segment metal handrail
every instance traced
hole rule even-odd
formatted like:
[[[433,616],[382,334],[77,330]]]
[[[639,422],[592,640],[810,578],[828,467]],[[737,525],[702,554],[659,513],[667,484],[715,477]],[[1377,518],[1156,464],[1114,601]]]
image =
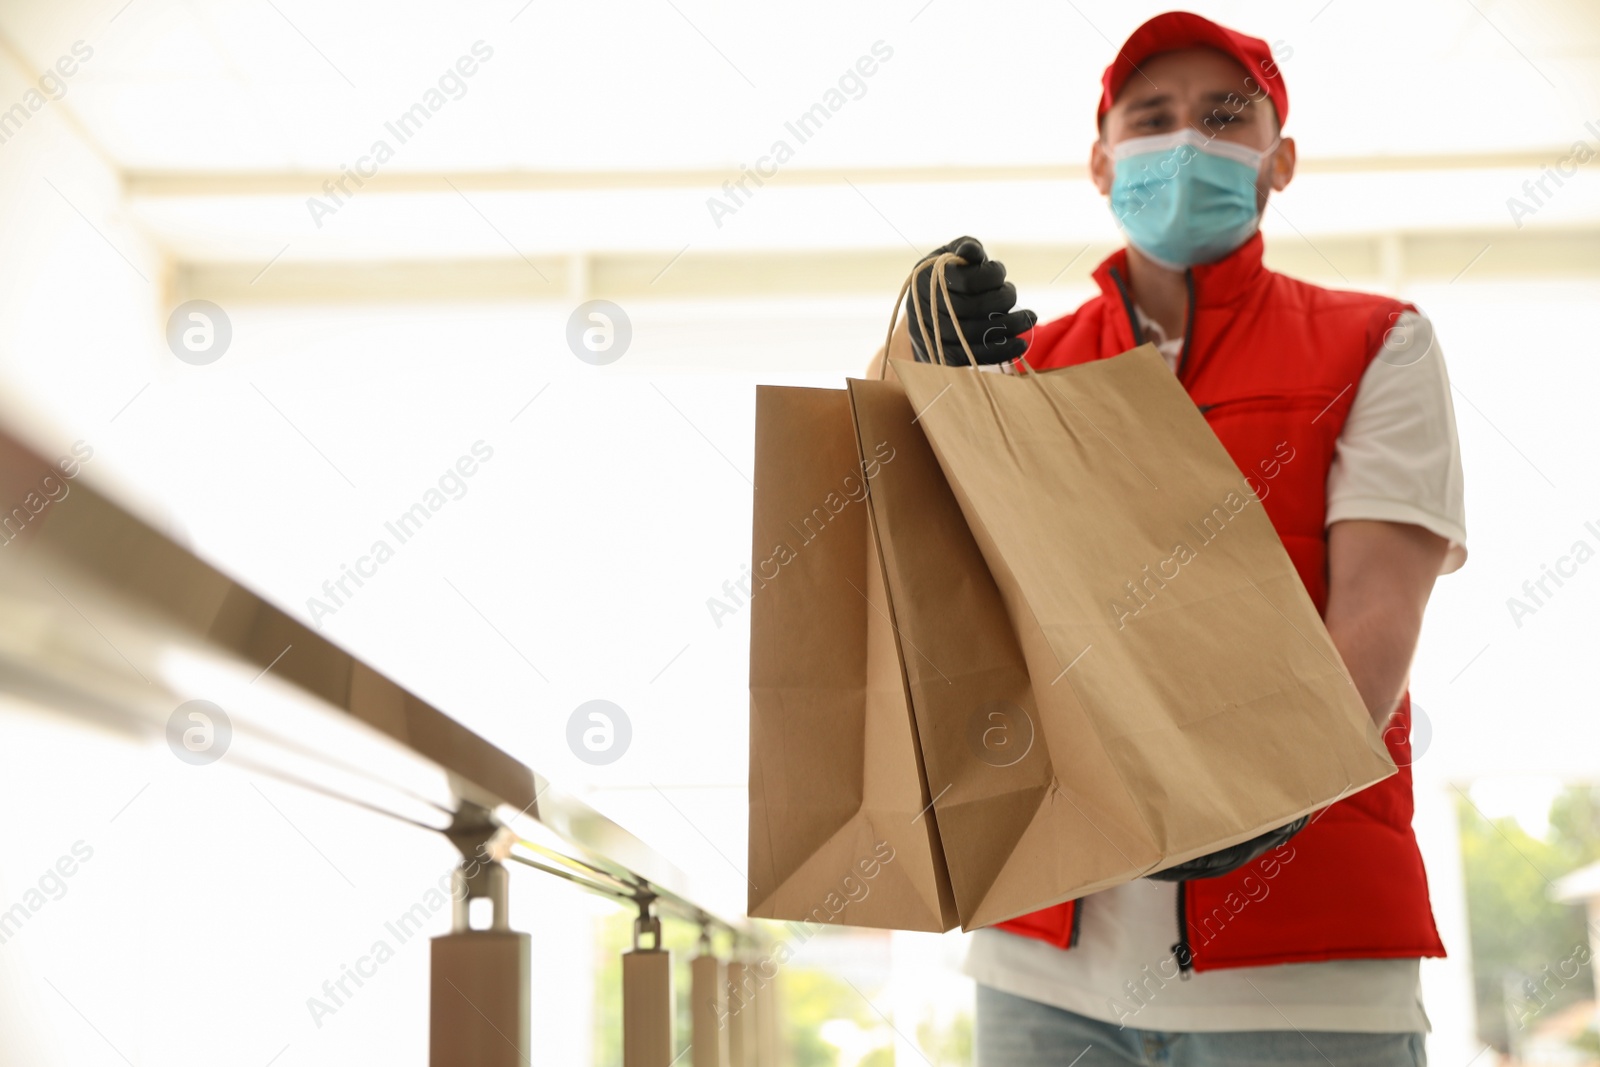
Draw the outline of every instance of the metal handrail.
[[[706,908],[700,886],[642,840],[365,662],[295,619],[78,477],[72,478],[15,437],[0,433],[0,690],[136,739],[165,737],[175,708],[198,695],[197,687],[227,712],[233,735],[227,758],[248,771],[271,775],[443,834],[471,813],[508,829],[518,845],[543,858],[532,859],[513,851],[504,857],[616,898],[650,901],[694,923],[726,929],[737,944],[760,945],[769,939],[757,927]],[[543,847],[530,839],[552,837],[566,848]]]

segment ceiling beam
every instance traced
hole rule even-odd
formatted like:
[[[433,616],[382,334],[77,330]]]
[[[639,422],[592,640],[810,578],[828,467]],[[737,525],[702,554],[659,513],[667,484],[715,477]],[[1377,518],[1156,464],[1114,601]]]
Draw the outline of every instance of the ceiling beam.
[[[909,270],[911,258],[903,248],[684,254],[676,259],[662,252],[595,252],[582,259],[586,279],[573,278],[574,261],[565,255],[445,260],[339,261],[283,261],[264,272],[256,263],[189,262],[176,264],[172,282],[180,299],[201,298],[228,303],[304,303],[537,301],[570,302],[580,280],[583,297],[628,300],[744,299],[798,296],[870,296],[894,292]],[[1406,283],[1490,279],[1589,278],[1600,276],[1600,227],[1581,229],[1317,236],[1314,242],[1280,235],[1269,241],[1268,262],[1275,270],[1321,283],[1395,289]],[[1089,271],[1115,246],[1019,245],[994,246],[1019,288],[1087,285]]]
[[[452,191],[452,185],[466,192],[520,192],[634,190],[689,187],[716,188],[741,174],[737,164],[719,168],[610,170],[382,171],[367,182],[372,190],[393,194]],[[338,167],[320,171],[126,171],[123,176],[127,196],[137,198],[280,196],[321,195],[323,182],[341,177]],[[783,169],[775,180],[790,185],[989,183],[1041,181],[1080,181],[1087,178],[1086,164],[1069,164],[804,168]],[[1535,172],[1570,153],[1569,146],[1537,150],[1472,153],[1302,157],[1296,166],[1301,173],[1377,173],[1475,170],[1507,168]]]

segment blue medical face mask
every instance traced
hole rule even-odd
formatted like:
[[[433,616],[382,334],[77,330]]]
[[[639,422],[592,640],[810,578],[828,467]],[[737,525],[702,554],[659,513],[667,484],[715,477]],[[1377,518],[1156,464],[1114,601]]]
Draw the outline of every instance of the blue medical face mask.
[[[1257,180],[1263,160],[1278,145],[1277,139],[1265,152],[1211,139],[1190,127],[1179,132],[1128,139],[1109,149],[1115,167],[1110,199],[1113,215],[1130,242],[1155,263],[1173,271],[1216,260],[1242,245],[1259,227]]]

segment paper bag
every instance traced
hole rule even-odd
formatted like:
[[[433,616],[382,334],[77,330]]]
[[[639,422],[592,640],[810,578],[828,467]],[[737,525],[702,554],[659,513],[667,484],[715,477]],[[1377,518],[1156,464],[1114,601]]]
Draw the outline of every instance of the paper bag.
[[[1249,486],[1153,346],[1048,374],[1007,375],[898,360],[891,365],[904,387],[903,401],[889,383],[850,383],[859,437],[889,439],[898,457],[872,485],[871,499],[942,843],[963,927],[975,928],[1081,895],[1253,838],[1395,772],[1287,554]],[[1001,724],[1018,745],[998,756],[981,739],[984,721]],[[944,486],[926,472],[930,457],[944,474]],[[912,421],[927,447],[918,453]]]
[[[891,445],[872,440],[860,456],[846,391],[762,386],[757,392],[753,573],[751,587],[749,830],[749,915],[909,930],[944,931],[955,925],[956,916],[932,810],[865,498],[868,485],[899,460]]]

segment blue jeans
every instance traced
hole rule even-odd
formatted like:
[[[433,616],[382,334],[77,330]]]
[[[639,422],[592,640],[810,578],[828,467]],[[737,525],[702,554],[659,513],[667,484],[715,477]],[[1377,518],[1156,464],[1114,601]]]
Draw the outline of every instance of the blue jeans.
[[[1168,1032],[1124,1028],[981,985],[977,987],[976,1039],[978,1067],[1270,1067],[1305,1064],[1326,1067],[1425,1067],[1424,1036],[1420,1033],[1374,1033],[1275,1031]]]

